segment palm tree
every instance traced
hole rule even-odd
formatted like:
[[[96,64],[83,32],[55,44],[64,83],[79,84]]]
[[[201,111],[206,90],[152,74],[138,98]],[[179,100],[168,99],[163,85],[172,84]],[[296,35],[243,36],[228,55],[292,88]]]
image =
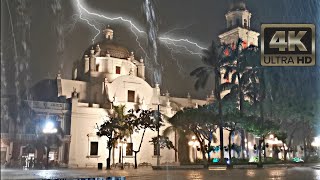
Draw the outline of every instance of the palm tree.
[[[214,41],[213,40],[211,46],[207,49],[203,50],[202,63],[203,61],[204,66],[200,67],[197,68],[190,73],[191,76],[195,76],[197,78],[196,80],[195,87],[198,91],[199,88],[204,88],[208,81],[209,77],[209,76],[214,75],[214,94],[215,98],[218,103],[219,124],[220,134],[219,133],[220,139],[220,156],[222,160],[224,157],[224,153],[223,148],[224,150],[223,139],[223,124],[222,113],[221,92],[221,87],[220,89],[221,81],[221,73],[223,62],[222,54],[219,52],[219,48],[216,45]]]
[[[249,96],[255,96],[255,94],[246,94],[253,92],[249,90],[255,90],[249,88],[256,88],[255,86],[251,86],[255,83],[257,76],[256,78],[256,73],[254,67],[256,67],[259,60],[257,57],[256,48],[255,46],[250,46],[247,48],[242,48],[243,40],[239,39],[234,49],[228,53],[225,57],[225,63],[223,67],[225,70],[224,78],[228,79],[231,75],[231,82],[226,82],[221,85],[221,89],[226,90],[230,90],[229,94],[226,94],[224,98],[230,99],[235,98],[237,99],[239,107],[240,118],[244,117],[245,108],[244,107],[245,103],[245,99]],[[242,157],[245,157],[244,151],[245,147],[245,135],[244,130],[241,130],[241,137]]]
[[[121,131],[120,132],[122,137],[130,137],[130,141],[132,142],[132,136],[134,128],[133,123],[128,122],[128,120],[130,120],[133,118],[129,118],[136,116],[132,113],[135,113],[131,110],[129,110],[127,114],[125,111],[126,109],[125,105],[121,105],[117,106],[113,106],[113,111],[114,111],[113,115],[117,120],[119,124],[119,125],[123,127]]]

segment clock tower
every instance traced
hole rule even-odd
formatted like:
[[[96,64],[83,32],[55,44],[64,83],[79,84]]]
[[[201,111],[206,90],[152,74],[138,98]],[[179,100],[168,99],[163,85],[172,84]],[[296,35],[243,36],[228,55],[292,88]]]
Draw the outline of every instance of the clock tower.
[[[242,39],[243,43],[242,45],[244,49],[245,48],[250,45],[253,45],[258,46],[258,37],[260,34],[250,29],[251,24],[250,21],[251,17],[251,13],[247,10],[246,6],[243,0],[234,0],[230,7],[229,11],[225,14],[227,25],[227,31],[219,35],[219,37],[221,44],[226,44],[234,46],[237,42],[239,38]]]

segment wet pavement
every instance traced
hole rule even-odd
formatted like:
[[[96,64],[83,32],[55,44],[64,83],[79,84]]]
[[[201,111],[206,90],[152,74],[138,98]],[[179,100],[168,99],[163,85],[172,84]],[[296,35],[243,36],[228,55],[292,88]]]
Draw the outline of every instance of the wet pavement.
[[[1,169],[1,179],[52,179],[63,178],[67,179],[82,178],[90,178],[99,177],[106,178],[110,176],[125,176],[127,180],[160,180],[164,179],[173,180],[200,180],[204,179],[225,180],[238,180],[255,179],[262,180],[266,179],[279,180],[320,180],[320,172],[317,168],[305,167],[295,167],[291,168],[275,168],[253,169],[246,169],[218,170],[162,170],[156,171],[149,168],[132,169],[118,170],[114,170],[106,171],[108,170],[85,169],[72,169],[50,170],[19,170]]]

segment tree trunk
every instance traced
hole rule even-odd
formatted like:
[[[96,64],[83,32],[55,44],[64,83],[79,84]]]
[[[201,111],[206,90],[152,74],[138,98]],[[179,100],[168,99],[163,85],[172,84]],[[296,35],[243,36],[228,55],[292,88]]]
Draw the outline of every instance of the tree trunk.
[[[211,141],[209,141],[207,151],[208,160],[208,164],[209,164],[211,159],[210,156],[210,151],[209,150],[211,145]]]
[[[106,169],[109,170],[111,169],[111,165],[110,167],[111,161],[111,152],[112,148],[108,148],[108,155]]]
[[[265,160],[266,158],[266,151],[265,138],[263,138],[263,148],[264,154],[263,155]]]
[[[242,159],[245,159],[245,132],[243,128],[240,132],[241,132],[241,151],[242,149],[241,153]]]
[[[145,127],[141,138],[141,139],[139,147],[137,151],[134,151],[135,155],[135,169],[137,169],[137,155],[140,151],[141,147],[144,137],[146,129]],[[159,141],[159,139],[157,140]],[[159,144],[159,142],[157,143]]]
[[[224,148],[223,139],[224,141],[223,134],[223,123],[222,114],[223,116],[222,107],[221,96],[220,87],[221,83],[220,80],[221,76],[220,72],[219,67],[216,67],[215,70],[215,95],[217,99],[218,103],[219,122],[219,130],[220,148],[220,162],[224,162]]]
[[[242,91],[242,82],[241,78],[240,73],[237,73],[238,81],[239,100],[239,104],[240,118],[242,118],[244,113],[243,105],[244,103],[244,95]],[[245,151],[244,153],[245,147],[245,133],[243,128],[240,132],[241,134],[241,155],[243,160],[245,157]]]
[[[199,137],[202,136],[194,132],[195,135],[197,139],[200,144],[200,149],[202,153],[203,161],[204,159],[205,167],[207,165],[206,152],[204,146],[204,142],[205,144],[204,140],[203,140]],[[197,152],[197,149],[196,150]]]
[[[223,134],[223,127],[221,124],[219,128],[220,140],[220,162],[224,162],[224,148],[223,139],[224,141]]]
[[[119,161],[117,162],[122,163],[121,159],[122,155],[122,145],[119,149]]]
[[[246,140],[247,138],[246,147],[247,147],[246,150],[246,158],[249,159],[249,144],[248,146],[249,139],[249,135],[248,137],[249,133],[247,131],[246,134]]]
[[[229,148],[228,146],[229,154],[229,165],[233,164],[232,163],[231,152],[231,138],[233,131],[232,129],[229,134],[228,140],[229,142]]]
[[[258,149],[259,153],[259,162],[258,166],[261,167],[262,167],[262,156],[261,152],[262,148],[261,147],[263,140],[264,139],[259,139]]]
[[[287,160],[286,155],[287,157],[287,149],[286,151],[285,147],[283,142],[283,146],[284,156],[284,162],[288,161]]]
[[[135,151],[134,150],[135,156],[134,155],[135,164],[134,168],[137,169],[137,153],[139,152]]]
[[[46,168],[48,171],[49,167],[49,157],[50,147],[47,147],[46,158]]]
[[[176,149],[175,152],[175,162],[178,162],[178,141],[177,143],[178,139],[177,141],[178,135],[177,136],[177,132],[176,128],[174,132],[175,140],[175,144],[174,145]]]
[[[288,143],[289,141],[287,148],[288,146],[288,150],[285,151],[285,159],[286,161],[286,157],[289,149],[292,150],[292,148],[291,148],[293,136],[295,132],[298,127],[299,124],[297,123],[296,122],[295,127],[290,134],[288,138]]]

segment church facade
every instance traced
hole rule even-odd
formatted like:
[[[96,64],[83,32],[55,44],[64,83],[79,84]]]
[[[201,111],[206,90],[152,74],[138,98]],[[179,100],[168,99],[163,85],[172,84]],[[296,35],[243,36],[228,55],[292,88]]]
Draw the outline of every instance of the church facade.
[[[68,165],[72,167],[82,167],[95,166],[99,163],[105,163],[108,154],[106,137],[98,137],[96,126],[103,123],[106,117],[112,115],[113,111],[112,106],[125,105],[126,112],[131,109],[157,109],[159,105],[160,112],[169,117],[173,116],[175,112],[185,107],[195,107],[198,105],[204,105],[207,101],[191,99],[191,97],[183,98],[170,97],[169,92],[162,96],[158,83],[153,87],[145,81],[145,67],[143,59],[136,59],[132,51],[130,54],[125,47],[116,43],[113,37],[114,33],[111,28],[104,29],[104,39],[85,52],[84,58],[74,67],[74,75],[72,80],[63,79],[59,75],[57,78],[58,96],[63,96],[67,99],[71,99],[71,107],[70,111],[71,117],[70,132],[71,138]],[[125,143],[113,148],[111,164],[121,163],[123,155],[124,162],[130,163],[134,163],[133,154],[127,154],[126,145],[130,143],[134,151],[139,148],[142,132],[132,134],[131,138],[127,137]],[[150,142],[151,138],[156,136],[156,132],[147,129],[141,148],[141,152],[137,155],[138,162],[156,163],[156,157],[154,153],[154,149]],[[161,162],[172,162],[176,159],[174,150],[161,149]],[[171,138],[172,142],[177,142],[173,135]],[[166,126],[160,128],[161,133]]]

